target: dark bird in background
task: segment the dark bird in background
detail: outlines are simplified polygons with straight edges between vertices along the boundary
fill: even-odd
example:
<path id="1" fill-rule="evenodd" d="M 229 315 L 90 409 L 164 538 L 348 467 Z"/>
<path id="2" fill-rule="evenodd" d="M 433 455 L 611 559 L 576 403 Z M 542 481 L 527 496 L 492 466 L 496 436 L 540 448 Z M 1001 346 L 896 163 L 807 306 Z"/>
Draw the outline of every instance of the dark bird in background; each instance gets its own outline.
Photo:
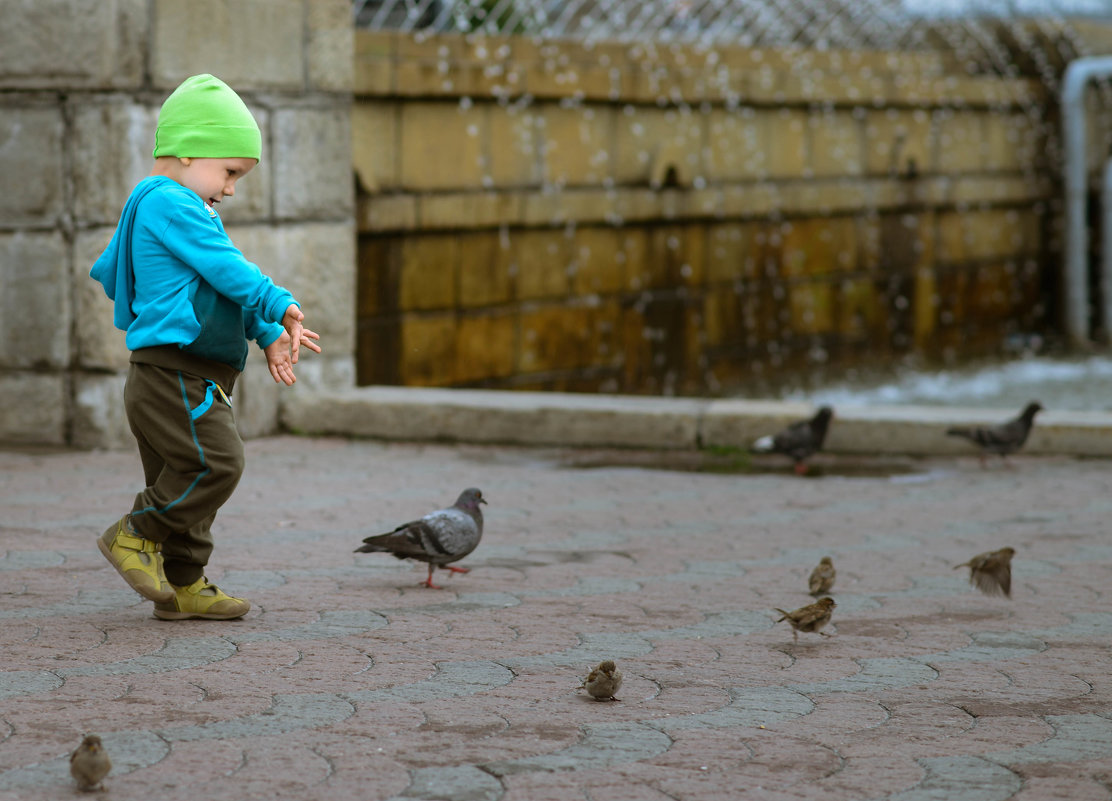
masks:
<path id="1" fill-rule="evenodd" d="M 823 595 L 830 592 L 834 584 L 836 576 L 836 571 L 833 565 L 831 557 L 827 556 L 821 559 L 819 564 L 814 568 L 809 577 L 809 591 L 812 596 L 816 596 Z"/>
<path id="2" fill-rule="evenodd" d="M 832 598 L 825 597 L 812 604 L 802 607 L 790 612 L 777 608 L 775 610 L 783 615 L 775 622 L 788 621 L 793 629 L 793 641 L 798 640 L 798 632 L 813 633 L 818 633 L 824 636 L 830 636 L 820 630 L 829 623 L 836 604 Z"/>
<path id="3" fill-rule="evenodd" d="M 70 759 L 70 771 L 80 790 L 87 791 L 98 789 L 103 789 L 103 780 L 112 768 L 111 762 L 99 736 L 95 735 L 86 735 L 81 743 L 72 753 Z"/>
<path id="4" fill-rule="evenodd" d="M 623 676 L 613 660 L 604 660 L 595 668 L 590 671 L 587 677 L 583 680 L 582 687 L 586 689 L 590 696 L 599 701 L 609 700 L 614 701 L 621 700 L 614 697 L 621 687 Z"/>
<path id="5" fill-rule="evenodd" d="M 811 419 L 796 422 L 776 434 L 762 437 L 754 442 L 750 449 L 759 453 L 778 453 L 786 455 L 793 460 L 795 472 L 800 475 L 806 474 L 806 460 L 821 449 L 826 436 L 830 421 L 834 413 L 830 406 L 822 406 Z"/>
<path id="6" fill-rule="evenodd" d="M 428 576 L 424 584 L 432 589 L 441 589 L 432 582 L 433 571 L 438 566 L 453 572 L 466 573 L 469 569 L 449 565 L 470 554 L 479 544 L 483 530 L 483 518 L 479 504 L 486 503 L 479 488 L 468 488 L 463 491 L 452 506 L 432 512 L 419 519 L 400 525 L 391 532 L 366 538 L 363 545 L 354 551 L 358 553 L 387 552 L 399 559 L 411 559 L 428 564 Z"/>
<path id="7" fill-rule="evenodd" d="M 987 454 L 996 454 L 1004 457 L 1019 450 L 1024 445 L 1033 426 L 1035 414 L 1044 409 L 1039 402 L 1031 401 L 1017 417 L 1002 424 L 991 426 L 953 427 L 946 431 L 947 435 L 968 439 L 981 448 L 981 461 L 983 466 Z"/>
<path id="8" fill-rule="evenodd" d="M 1000 595 L 1010 598 L 1011 578 L 1011 561 L 1015 553 L 1014 548 L 1006 547 L 1001 549 L 976 555 L 966 563 L 956 565 L 954 569 L 965 567 L 970 567 L 970 584 L 977 587 L 980 591 L 989 596 Z"/>

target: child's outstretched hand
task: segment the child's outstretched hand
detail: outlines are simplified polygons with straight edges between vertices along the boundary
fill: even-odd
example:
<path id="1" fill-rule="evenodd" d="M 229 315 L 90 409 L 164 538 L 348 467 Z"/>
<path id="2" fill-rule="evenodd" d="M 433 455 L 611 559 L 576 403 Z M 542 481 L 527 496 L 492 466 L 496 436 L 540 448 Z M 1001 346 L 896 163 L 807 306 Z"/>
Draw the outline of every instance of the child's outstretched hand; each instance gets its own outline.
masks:
<path id="1" fill-rule="evenodd" d="M 291 304 L 287 309 L 282 321 L 285 330 L 280 337 L 264 349 L 270 372 L 276 383 L 291 385 L 296 381 L 292 367 L 298 360 L 300 346 L 304 346 L 318 353 L 322 350 L 315 340 L 319 340 L 319 334 L 302 327 L 304 315 L 296 304 Z"/>
<path id="2" fill-rule="evenodd" d="M 304 314 L 296 304 L 289 304 L 282 320 L 282 324 L 290 338 L 292 363 L 296 364 L 299 357 L 299 349 L 302 344 L 320 354 L 321 349 L 313 340 L 319 340 L 319 335 L 303 327 Z"/>

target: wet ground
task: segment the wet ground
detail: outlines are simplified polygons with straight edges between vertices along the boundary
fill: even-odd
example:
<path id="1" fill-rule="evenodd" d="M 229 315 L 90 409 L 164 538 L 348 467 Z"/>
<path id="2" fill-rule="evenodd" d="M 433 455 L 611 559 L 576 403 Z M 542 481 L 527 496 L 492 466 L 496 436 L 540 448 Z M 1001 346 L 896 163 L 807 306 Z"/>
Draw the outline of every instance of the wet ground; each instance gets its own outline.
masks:
<path id="1" fill-rule="evenodd" d="M 908 405 L 930 405 L 1019 409 L 1031 400 L 1039 400 L 1047 409 L 1079 411 L 1112 411 L 1112 356 L 1096 355 L 1076 358 L 1033 357 L 1004 362 L 990 362 L 952 369 L 932 370 L 901 370 L 883 375 L 861 375 L 850 380 L 832 380 L 812 390 L 787 390 L 775 398 L 786 400 L 801 400 L 835 406 Z"/>
<path id="2" fill-rule="evenodd" d="M 793 473 L 792 461 L 781 455 L 752 454 L 742 449 L 716 448 L 717 449 L 667 451 L 622 449 L 569 451 L 558 461 L 564 467 L 577 469 L 626 468 L 740 475 L 789 475 Z M 845 455 L 833 456 L 820 453 L 810 458 L 804 478 L 830 477 L 883 479 L 914 476 L 928 477 L 932 467 L 921 460 L 905 457 Z"/>

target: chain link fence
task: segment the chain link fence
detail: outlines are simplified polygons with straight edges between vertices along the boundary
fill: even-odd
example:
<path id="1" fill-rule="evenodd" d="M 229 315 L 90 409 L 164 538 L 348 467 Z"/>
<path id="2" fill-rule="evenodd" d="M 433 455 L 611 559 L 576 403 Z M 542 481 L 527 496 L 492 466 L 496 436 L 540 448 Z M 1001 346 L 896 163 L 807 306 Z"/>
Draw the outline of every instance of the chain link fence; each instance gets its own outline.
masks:
<path id="1" fill-rule="evenodd" d="M 680 42 L 749 47 L 798 47 L 844 49 L 952 48 L 963 43 L 985 50 L 1023 44 L 1032 37 L 1059 39 L 1069 20 L 1084 17 L 1112 21 L 1112 0 L 353 0 L 355 25 L 372 30 L 425 31 L 431 33 L 476 33 L 590 41 Z"/>

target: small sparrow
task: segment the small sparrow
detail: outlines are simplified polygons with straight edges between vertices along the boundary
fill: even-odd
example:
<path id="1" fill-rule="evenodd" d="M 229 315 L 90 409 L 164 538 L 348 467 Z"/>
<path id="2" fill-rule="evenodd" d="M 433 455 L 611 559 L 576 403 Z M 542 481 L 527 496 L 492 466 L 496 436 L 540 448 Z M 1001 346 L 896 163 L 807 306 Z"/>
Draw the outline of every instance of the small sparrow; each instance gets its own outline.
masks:
<path id="1" fill-rule="evenodd" d="M 1010 599 L 1011 573 L 1011 560 L 1015 553 L 1014 548 L 1006 547 L 1001 549 L 976 555 L 966 563 L 956 565 L 954 569 L 965 567 L 970 567 L 970 584 L 975 586 L 986 595 L 1002 595 Z"/>
<path id="2" fill-rule="evenodd" d="M 823 597 L 816 602 L 790 612 L 777 608 L 775 610 L 783 615 L 776 622 L 787 620 L 793 629 L 793 641 L 798 640 L 798 632 L 813 632 L 826 636 L 830 636 L 820 630 L 831 621 L 832 612 L 836 605 L 833 599 L 829 597 Z"/>
<path id="3" fill-rule="evenodd" d="M 831 557 L 827 556 L 821 559 L 819 565 L 814 568 L 809 577 L 809 590 L 811 595 L 817 597 L 821 595 L 829 593 L 834 584 L 836 576 L 836 571 L 833 565 Z"/>
<path id="4" fill-rule="evenodd" d="M 793 460 L 795 472 L 800 475 L 806 474 L 807 470 L 806 460 L 822 448 L 831 419 L 835 414 L 830 406 L 822 406 L 812 418 L 796 422 L 776 434 L 762 437 L 754 442 L 751 447 L 754 452 L 763 453 L 779 453 L 787 456 Z"/>
<path id="5" fill-rule="evenodd" d="M 1031 401 L 1016 418 L 995 426 L 956 427 L 948 429 L 945 434 L 967 439 L 979 446 L 981 450 L 980 460 L 983 467 L 987 454 L 997 454 L 1004 458 L 1009 454 L 1018 451 L 1024 444 L 1033 426 L 1035 415 L 1044 408 L 1038 401 Z"/>
<path id="6" fill-rule="evenodd" d="M 112 768 L 111 762 L 99 736 L 93 735 L 86 735 L 81 744 L 72 752 L 70 759 L 70 771 L 80 790 L 89 791 L 96 789 L 103 789 L 103 780 Z"/>
<path id="7" fill-rule="evenodd" d="M 612 660 L 604 660 L 597 667 L 590 671 L 587 677 L 583 680 L 582 687 L 587 689 L 588 694 L 596 700 L 601 701 L 609 700 L 614 701 L 621 700 L 614 697 L 621 687 L 623 675 Z"/>

